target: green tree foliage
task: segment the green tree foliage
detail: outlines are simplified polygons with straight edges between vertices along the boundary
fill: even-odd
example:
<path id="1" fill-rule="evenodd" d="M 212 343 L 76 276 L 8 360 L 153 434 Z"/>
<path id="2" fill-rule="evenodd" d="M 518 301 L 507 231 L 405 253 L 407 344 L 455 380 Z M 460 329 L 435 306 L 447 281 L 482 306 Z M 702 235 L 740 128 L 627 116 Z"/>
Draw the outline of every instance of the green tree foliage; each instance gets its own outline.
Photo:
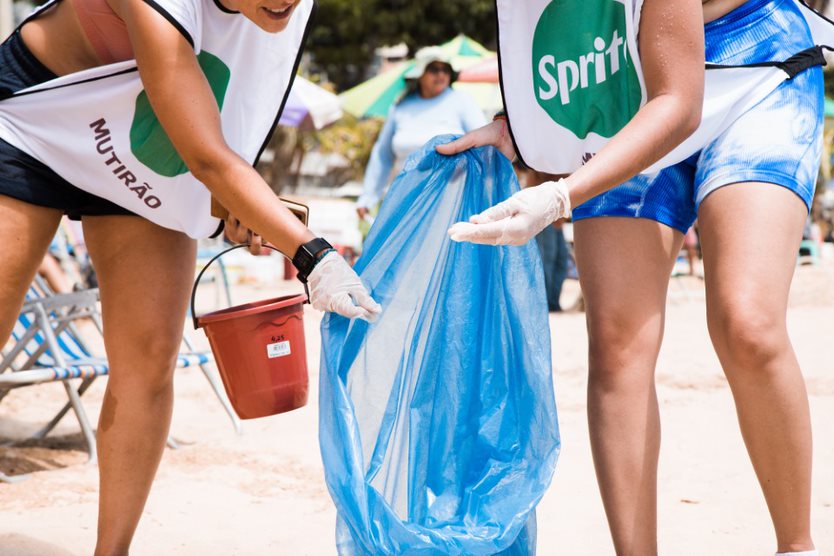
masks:
<path id="1" fill-rule="evenodd" d="M 376 47 L 406 42 L 412 53 L 419 47 L 443 43 L 462 32 L 492 49 L 495 45 L 494 0 L 447 0 L 440 2 L 436 0 L 318 0 L 318 11 L 312 32 L 307 44 L 307 52 L 311 53 L 316 70 L 324 72 L 340 91 L 364 81 Z"/>

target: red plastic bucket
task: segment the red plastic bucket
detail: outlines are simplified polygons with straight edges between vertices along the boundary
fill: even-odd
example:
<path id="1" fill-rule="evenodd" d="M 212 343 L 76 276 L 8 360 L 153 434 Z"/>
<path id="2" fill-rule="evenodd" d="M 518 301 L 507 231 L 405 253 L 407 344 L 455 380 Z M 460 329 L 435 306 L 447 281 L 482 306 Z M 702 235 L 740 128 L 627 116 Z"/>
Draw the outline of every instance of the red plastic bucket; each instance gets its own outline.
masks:
<path id="1" fill-rule="evenodd" d="M 192 292 L 191 307 L 195 328 L 203 328 L 208 339 L 227 394 L 238 416 L 243 419 L 262 417 L 293 410 L 306 405 L 308 397 L 308 376 L 303 321 L 303 305 L 308 299 L 302 294 L 280 297 L 237 306 L 198 316 L 193 312 L 196 290 L 202 275 L 212 262 L 229 251 L 247 246 L 239 245 L 222 252 L 209 261 L 197 277 Z"/>

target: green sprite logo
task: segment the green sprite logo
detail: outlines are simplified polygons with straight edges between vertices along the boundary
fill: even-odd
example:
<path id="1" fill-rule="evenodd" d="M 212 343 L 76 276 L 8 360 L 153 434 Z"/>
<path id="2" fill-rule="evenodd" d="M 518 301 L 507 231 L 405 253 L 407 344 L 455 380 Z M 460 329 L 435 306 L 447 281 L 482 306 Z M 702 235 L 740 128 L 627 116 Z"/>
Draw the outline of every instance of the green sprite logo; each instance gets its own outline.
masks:
<path id="1" fill-rule="evenodd" d="M 642 95 L 639 79 L 629 54 L 626 38 L 626 13 L 624 4 L 614 0 L 553 0 L 545 9 L 537 25 L 533 40 L 533 82 L 537 101 L 556 123 L 568 129 L 581 139 L 585 139 L 591 131 L 608 139 L 625 126 L 639 109 Z"/>
<path id="2" fill-rule="evenodd" d="M 134 116 L 130 131 L 131 151 L 138 160 L 155 172 L 166 177 L 175 177 L 189 171 L 165 132 L 152 109 L 144 89 L 136 99 Z M 219 58 L 203 50 L 197 57 L 200 66 L 208 81 L 219 108 L 222 109 L 230 77 L 230 70 Z"/>

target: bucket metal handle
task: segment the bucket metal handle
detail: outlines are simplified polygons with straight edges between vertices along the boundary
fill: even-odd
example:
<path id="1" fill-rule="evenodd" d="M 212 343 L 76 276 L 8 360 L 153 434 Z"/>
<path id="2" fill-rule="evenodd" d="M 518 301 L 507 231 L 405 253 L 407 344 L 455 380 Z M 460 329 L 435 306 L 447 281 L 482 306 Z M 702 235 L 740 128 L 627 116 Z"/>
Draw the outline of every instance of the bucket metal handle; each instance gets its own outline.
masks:
<path id="1" fill-rule="evenodd" d="M 250 243 L 246 243 L 242 244 L 236 245 L 222 251 L 210 259 L 205 265 L 199 273 L 194 283 L 191 294 L 190 305 L 193 324 L 195 330 L 199 328 L 198 319 L 195 310 L 195 301 L 197 288 L 203 275 L 212 263 L 229 252 L 237 249 L 249 247 Z M 279 250 L 271 245 L 263 244 L 261 245 L 278 253 L 283 257 L 286 256 Z M 307 299 L 304 303 L 309 303 L 309 294 L 305 283 L 305 292 L 307 295 Z"/>

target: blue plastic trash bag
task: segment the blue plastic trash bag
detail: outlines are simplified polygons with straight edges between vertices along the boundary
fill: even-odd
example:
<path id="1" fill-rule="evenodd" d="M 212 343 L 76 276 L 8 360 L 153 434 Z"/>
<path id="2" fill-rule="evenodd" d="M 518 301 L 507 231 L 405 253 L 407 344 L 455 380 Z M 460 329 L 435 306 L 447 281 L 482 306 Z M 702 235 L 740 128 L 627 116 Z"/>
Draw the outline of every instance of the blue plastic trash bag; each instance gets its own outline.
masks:
<path id="1" fill-rule="evenodd" d="M 552 381 L 548 316 L 540 257 L 535 242 L 519 247 L 497 247 L 451 242 L 446 229 L 510 196 L 519 186 L 509 161 L 492 148 L 479 148 L 450 158 L 437 154 L 433 147 L 453 137 L 437 137 L 411 156 L 386 197 L 356 269 L 383 311 L 374 325 L 328 313 L 322 323 L 322 358 L 320 376 L 320 440 L 327 484 L 338 511 L 336 543 L 340 555 L 535 555 L 535 507 L 551 482 L 560 444 Z"/>

